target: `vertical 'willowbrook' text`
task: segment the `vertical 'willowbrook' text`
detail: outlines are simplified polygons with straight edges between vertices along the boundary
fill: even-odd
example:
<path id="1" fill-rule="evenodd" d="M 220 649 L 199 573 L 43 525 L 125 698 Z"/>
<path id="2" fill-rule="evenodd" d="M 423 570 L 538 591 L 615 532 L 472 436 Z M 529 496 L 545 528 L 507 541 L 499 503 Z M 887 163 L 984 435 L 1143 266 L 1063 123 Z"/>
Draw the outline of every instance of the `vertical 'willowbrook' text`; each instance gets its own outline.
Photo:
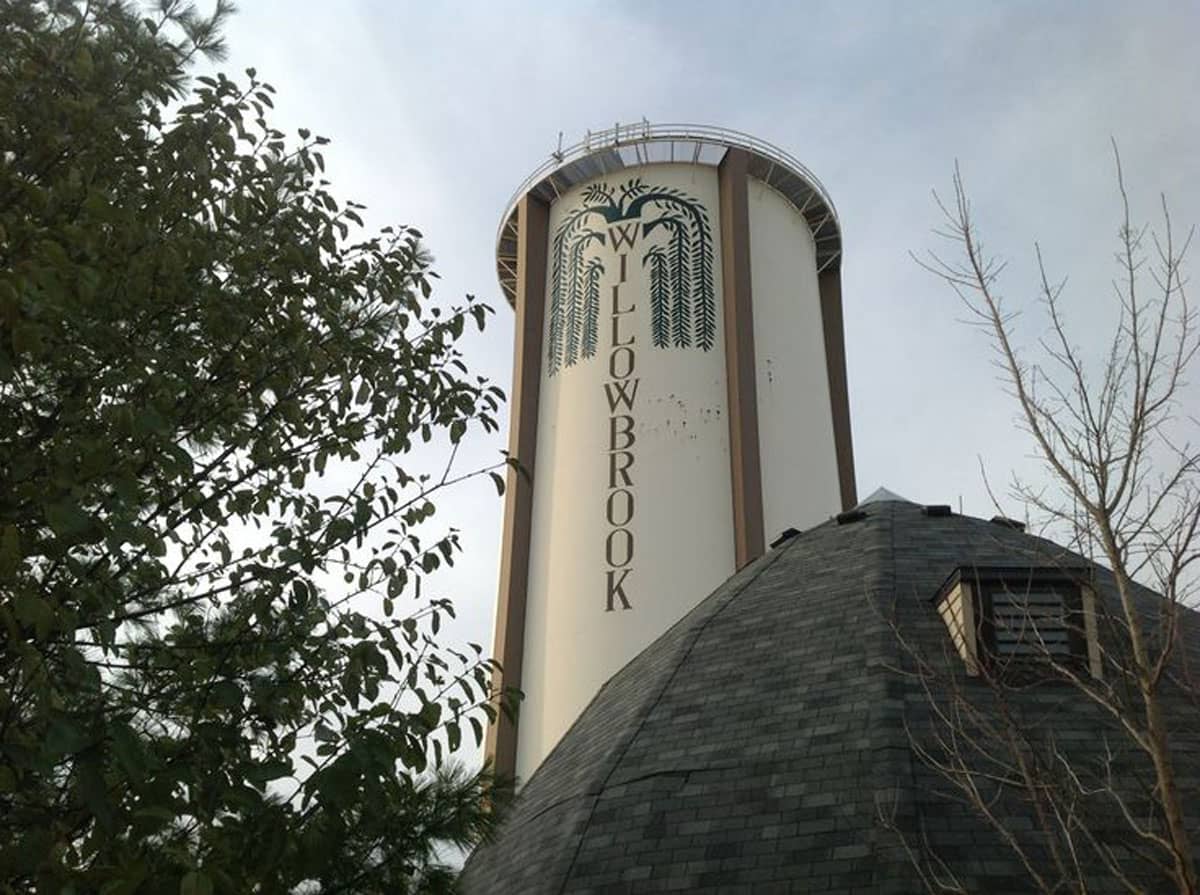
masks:
<path id="1" fill-rule="evenodd" d="M 632 609 L 625 586 L 633 567 L 635 541 L 631 526 L 635 513 L 634 481 L 633 477 L 635 433 L 633 411 L 640 379 L 633 377 L 636 363 L 632 325 L 622 321 L 636 309 L 634 302 L 622 307 L 621 286 L 626 282 L 627 253 L 619 255 L 619 278 L 611 293 L 611 346 L 608 361 L 608 379 L 603 386 L 610 415 L 608 429 L 608 486 L 605 504 L 605 517 L 609 530 L 605 540 L 606 582 L 606 611 L 613 611 L 619 601 L 621 610 Z M 633 240 L 628 233 L 611 233 L 614 247 L 620 246 L 619 236 L 631 245 Z M 636 223 L 631 230 L 636 233 Z"/>

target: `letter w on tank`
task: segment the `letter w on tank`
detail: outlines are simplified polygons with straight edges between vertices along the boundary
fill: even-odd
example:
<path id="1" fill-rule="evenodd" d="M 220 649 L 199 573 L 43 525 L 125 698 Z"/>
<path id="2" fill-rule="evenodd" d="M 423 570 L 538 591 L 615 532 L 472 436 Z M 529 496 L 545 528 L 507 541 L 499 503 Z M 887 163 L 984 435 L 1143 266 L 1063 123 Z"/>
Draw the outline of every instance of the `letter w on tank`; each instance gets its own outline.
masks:
<path id="1" fill-rule="evenodd" d="M 609 236 L 613 249 L 618 251 L 624 246 L 632 249 L 636 240 L 639 225 L 637 221 L 616 224 L 608 228 Z"/>
<path id="2" fill-rule="evenodd" d="M 615 413 L 622 404 L 626 409 L 631 412 L 641 378 L 629 380 L 621 380 L 605 383 L 604 387 L 609 406 L 611 412 Z"/>

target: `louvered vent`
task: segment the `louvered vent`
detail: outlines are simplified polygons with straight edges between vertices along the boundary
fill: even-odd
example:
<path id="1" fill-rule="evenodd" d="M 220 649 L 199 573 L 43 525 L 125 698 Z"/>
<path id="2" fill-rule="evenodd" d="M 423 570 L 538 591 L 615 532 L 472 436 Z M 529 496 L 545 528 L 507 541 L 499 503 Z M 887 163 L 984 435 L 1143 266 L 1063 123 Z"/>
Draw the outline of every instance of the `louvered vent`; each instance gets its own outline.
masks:
<path id="1" fill-rule="evenodd" d="M 1048 654 L 1056 658 L 1067 658 L 1072 652 L 1063 594 L 1055 590 L 1034 590 L 1023 592 L 1015 592 L 999 588 L 992 592 L 992 604 L 996 655 L 1001 658 L 1037 656 Z"/>

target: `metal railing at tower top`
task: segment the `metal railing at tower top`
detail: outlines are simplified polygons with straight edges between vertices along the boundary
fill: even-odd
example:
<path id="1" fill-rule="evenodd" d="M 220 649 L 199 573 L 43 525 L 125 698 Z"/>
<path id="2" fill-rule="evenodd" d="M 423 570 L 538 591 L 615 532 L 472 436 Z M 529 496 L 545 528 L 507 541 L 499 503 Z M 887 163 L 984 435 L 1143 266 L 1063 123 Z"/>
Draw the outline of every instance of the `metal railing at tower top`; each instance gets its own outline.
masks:
<path id="1" fill-rule="evenodd" d="M 841 236 L 836 211 L 827 191 L 814 174 L 790 154 L 768 142 L 736 130 L 714 126 L 689 124 L 652 124 L 645 120 L 632 124 L 616 124 L 611 129 L 588 131 L 584 138 L 571 146 L 557 148 L 516 190 L 504 210 L 496 240 L 497 271 L 501 286 L 511 304 L 515 295 L 517 222 L 516 207 L 523 196 L 530 193 L 549 203 L 578 183 L 634 166 L 670 162 L 717 165 L 730 147 L 744 150 L 750 155 L 750 173 L 784 195 L 808 221 L 816 245 L 818 272 L 841 261 Z"/>

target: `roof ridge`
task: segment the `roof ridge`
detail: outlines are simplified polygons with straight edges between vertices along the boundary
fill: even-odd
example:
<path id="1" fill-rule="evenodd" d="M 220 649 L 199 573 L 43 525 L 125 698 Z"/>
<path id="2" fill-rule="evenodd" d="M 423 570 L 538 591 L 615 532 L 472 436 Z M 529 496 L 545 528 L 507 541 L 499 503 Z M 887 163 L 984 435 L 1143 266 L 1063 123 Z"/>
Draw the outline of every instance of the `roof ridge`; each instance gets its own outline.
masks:
<path id="1" fill-rule="evenodd" d="M 920 810 L 915 796 L 919 786 L 913 753 L 902 746 L 899 750 L 893 749 L 892 737 L 898 732 L 882 724 L 873 726 L 871 736 L 883 759 L 874 766 L 876 793 L 876 812 L 882 812 L 885 806 L 879 799 L 879 794 L 890 789 L 893 794 L 892 823 L 896 823 L 902 805 L 911 806 L 913 815 L 919 822 Z M 885 674 L 882 680 L 885 700 L 892 679 L 903 662 L 903 650 L 897 638 L 899 622 L 894 613 L 890 619 L 884 615 L 882 607 L 875 607 L 884 624 L 878 654 L 886 662 L 894 658 L 897 664 L 893 669 L 884 664 Z M 895 613 L 900 605 L 897 540 L 897 508 L 893 506 L 880 515 L 887 519 L 887 563 L 888 599 Z M 902 878 L 908 858 L 889 852 L 885 828 L 877 824 L 871 828 L 868 841 L 875 860 L 896 878 Z M 895 649 L 895 655 L 889 655 Z"/>

